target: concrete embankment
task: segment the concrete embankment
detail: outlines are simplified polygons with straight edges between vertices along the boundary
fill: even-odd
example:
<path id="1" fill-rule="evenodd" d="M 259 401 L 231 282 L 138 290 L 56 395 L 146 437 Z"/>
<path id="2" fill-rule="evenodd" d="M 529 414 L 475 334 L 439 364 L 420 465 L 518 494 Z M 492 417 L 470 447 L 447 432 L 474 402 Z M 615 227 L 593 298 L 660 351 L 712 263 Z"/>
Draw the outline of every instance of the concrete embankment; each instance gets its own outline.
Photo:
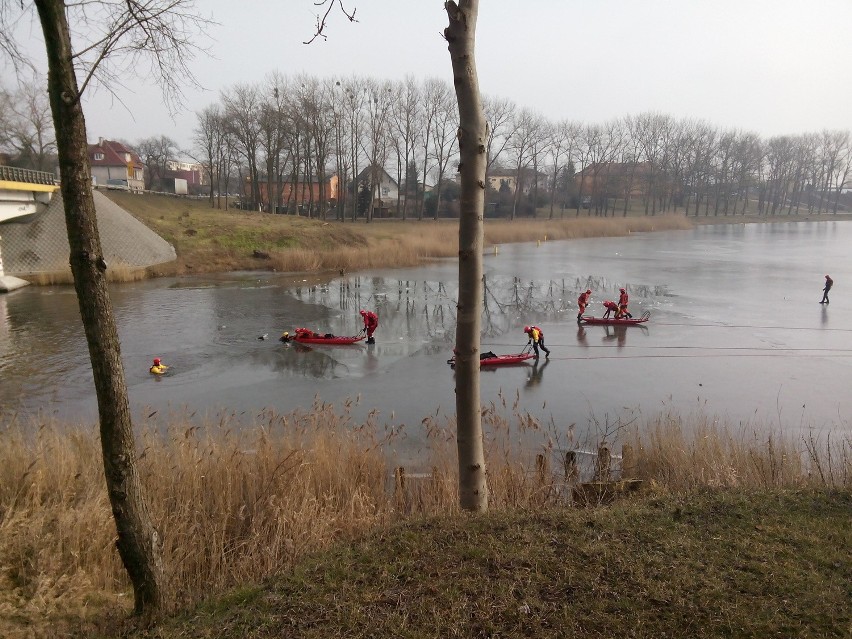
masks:
<path id="1" fill-rule="evenodd" d="M 3 225 L 0 243 L 6 275 L 13 275 L 24 278 L 52 275 L 59 277 L 70 275 L 68 243 L 62 195 L 57 191 L 48 206 L 32 220 L 26 223 L 8 223 Z M 176 260 L 174 247 L 141 222 L 104 195 L 95 190 L 94 195 L 100 237 L 105 259 L 110 268 L 139 269 Z"/>

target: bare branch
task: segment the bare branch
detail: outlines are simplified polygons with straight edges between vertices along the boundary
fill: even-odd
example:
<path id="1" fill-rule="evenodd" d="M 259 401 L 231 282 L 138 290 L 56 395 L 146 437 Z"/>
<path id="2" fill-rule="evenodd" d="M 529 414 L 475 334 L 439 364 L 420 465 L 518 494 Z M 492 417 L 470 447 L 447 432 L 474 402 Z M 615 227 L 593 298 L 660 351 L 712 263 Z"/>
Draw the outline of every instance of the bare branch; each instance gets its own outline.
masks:
<path id="1" fill-rule="evenodd" d="M 11 0 L 7 2 L 0 2 L 0 54 L 8 59 L 17 74 L 25 68 L 36 71 L 29 58 L 21 51 L 13 35 L 21 22 L 28 16 L 32 18 L 32 9 L 25 7 L 24 0 Z"/>
<path id="2" fill-rule="evenodd" d="M 196 6 L 196 0 L 81 0 L 65 3 L 69 24 L 75 26 L 73 60 L 80 81 L 78 94 L 82 95 L 93 83 L 105 89 L 117 98 L 116 87 L 124 87 L 128 78 L 154 78 L 161 88 L 166 106 L 174 114 L 183 103 L 186 87 L 200 87 L 191 69 L 190 65 L 198 53 L 208 52 L 195 41 L 215 22 L 202 16 Z M 3 14 L 0 12 L 0 48 L 3 41 Z"/>
<path id="3" fill-rule="evenodd" d="M 317 14 L 316 29 L 314 35 L 307 41 L 302 44 L 312 44 L 317 38 L 328 39 L 324 32 L 327 25 L 327 21 L 330 14 L 337 4 L 340 10 L 350 22 L 357 22 L 355 16 L 357 9 L 353 9 L 350 14 L 343 5 L 343 0 L 319 0 L 313 4 L 318 7 L 325 7 L 325 12 L 321 15 Z"/>

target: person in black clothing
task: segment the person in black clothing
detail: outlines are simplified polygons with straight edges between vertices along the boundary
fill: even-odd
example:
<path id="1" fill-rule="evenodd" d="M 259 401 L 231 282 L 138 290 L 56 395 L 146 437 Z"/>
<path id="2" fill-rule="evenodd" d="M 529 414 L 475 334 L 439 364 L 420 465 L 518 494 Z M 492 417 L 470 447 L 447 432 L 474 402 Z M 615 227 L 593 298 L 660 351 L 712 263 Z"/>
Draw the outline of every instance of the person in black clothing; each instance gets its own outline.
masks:
<path id="1" fill-rule="evenodd" d="M 828 304 L 829 302 L 828 294 L 833 285 L 833 280 L 827 273 L 825 276 L 825 285 L 823 289 L 823 297 L 820 303 L 824 303 Z"/>

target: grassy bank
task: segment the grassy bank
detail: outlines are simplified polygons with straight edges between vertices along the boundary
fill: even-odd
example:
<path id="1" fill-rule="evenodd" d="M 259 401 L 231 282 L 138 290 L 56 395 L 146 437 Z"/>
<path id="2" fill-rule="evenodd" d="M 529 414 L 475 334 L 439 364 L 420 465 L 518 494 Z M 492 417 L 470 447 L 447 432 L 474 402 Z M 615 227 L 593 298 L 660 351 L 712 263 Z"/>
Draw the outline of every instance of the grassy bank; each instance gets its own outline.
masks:
<path id="1" fill-rule="evenodd" d="M 329 222 L 288 215 L 273 215 L 246 211 L 210 209 L 207 200 L 185 199 L 151 195 L 135 195 L 119 192 L 106 192 L 109 197 L 175 246 L 178 258 L 175 263 L 158 266 L 151 269 L 154 274 L 177 274 L 259 269 L 289 272 L 356 270 L 415 265 L 431 258 L 456 257 L 458 250 L 458 221 L 377 221 L 372 224 Z M 513 222 L 488 220 L 485 225 L 485 241 L 487 245 L 517 242 L 625 235 L 634 232 L 691 228 L 691 224 L 681 216 L 631 217 L 610 218 L 570 217 L 563 220 L 518 220 Z"/>
<path id="2" fill-rule="evenodd" d="M 633 451 L 625 473 L 642 482 L 640 492 L 599 512 L 576 506 L 582 479 L 564 469 L 563 452 L 569 447 L 595 448 L 596 442 L 573 442 L 530 417 L 487 410 L 484 416 L 492 516 L 472 520 L 458 517 L 453 425 L 427 422 L 417 427 L 428 443 L 419 453 L 428 474 L 400 476 L 386 451 L 404 444 L 405 432 L 389 431 L 374 422 L 355 424 L 350 415 L 319 404 L 306 414 L 257 414 L 254 428 L 239 428 L 232 415 L 217 415 L 202 426 L 176 415 L 165 432 L 149 424 L 141 441 L 140 469 L 154 520 L 162 533 L 170 581 L 169 598 L 179 609 L 212 597 L 202 617 L 159 636 L 281 636 L 292 623 L 294 636 L 370 635 L 363 627 L 372 616 L 388 628 L 387 636 L 471 636 L 462 628 L 555 629 L 573 619 L 585 630 L 623 604 L 627 621 L 657 630 L 641 636 L 672 636 L 678 616 L 729 600 L 728 608 L 709 613 L 751 629 L 743 611 L 758 600 L 763 607 L 779 596 L 810 595 L 815 580 L 832 581 L 849 574 L 849 493 L 852 488 L 852 441 L 800 440 L 661 415 L 609 443 L 616 454 L 628 443 Z M 104 629 L 129 612 L 132 597 L 113 544 L 115 532 L 104 487 L 96 428 L 45 423 L 21 425 L 7 418 L 0 435 L 0 636 L 11 637 L 112 635 Z M 788 636 L 786 624 L 823 617 L 822 608 L 808 612 L 805 598 L 759 622 Z M 247 592 L 255 607 L 271 601 L 293 613 L 256 618 L 279 634 L 266 634 L 235 608 Z M 444 546 L 459 535 L 488 544 L 478 550 Z M 487 605 L 466 600 L 499 596 L 498 617 L 489 622 Z M 283 573 L 289 576 L 267 593 L 256 585 Z M 538 547 L 555 544 L 538 558 L 519 547 L 534 543 Z M 687 593 L 709 571 L 713 576 L 697 596 Z M 825 606 L 838 604 L 842 588 L 825 592 Z M 332 603 L 337 593 L 359 591 L 344 606 Z M 762 584 L 764 579 L 783 582 L 783 591 Z M 372 539 L 390 539 L 384 555 Z M 701 544 L 711 544 L 713 553 L 695 556 Z M 472 571 L 461 571 L 463 557 L 474 563 Z M 483 569 L 492 579 L 476 586 Z M 644 609 L 650 596 L 661 609 Z M 228 626 L 234 632 L 219 635 L 214 629 Z M 732 517 L 724 503 L 738 503 Z M 375 555 L 362 561 L 350 552 Z M 417 603 L 431 590 L 424 609 Z M 349 608 L 362 601 L 362 614 Z M 519 444 L 531 437 L 541 445 Z M 224 595 L 237 586 L 243 594 Z M 684 530 L 692 537 L 681 547 Z M 634 603 L 619 602 L 632 593 Z M 267 614 L 257 608 L 248 617 Z"/>
<path id="3" fill-rule="evenodd" d="M 687 498 L 663 495 L 592 512 L 561 510 L 501 513 L 467 518 L 442 517 L 410 521 L 310 558 L 288 574 L 277 576 L 262 586 L 235 591 L 145 635 L 158 638 L 371 637 L 630 637 L 654 639 L 661 637 L 847 637 L 850 629 L 848 516 L 852 503 L 849 493 L 737 493 L 698 493 Z"/>

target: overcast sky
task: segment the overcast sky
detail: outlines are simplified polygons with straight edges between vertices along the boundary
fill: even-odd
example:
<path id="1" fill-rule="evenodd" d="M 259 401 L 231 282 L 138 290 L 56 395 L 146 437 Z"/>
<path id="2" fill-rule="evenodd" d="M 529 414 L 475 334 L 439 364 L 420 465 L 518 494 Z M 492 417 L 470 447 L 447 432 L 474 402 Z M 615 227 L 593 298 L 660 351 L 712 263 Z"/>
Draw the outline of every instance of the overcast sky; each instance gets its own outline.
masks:
<path id="1" fill-rule="evenodd" d="M 753 131 L 767 137 L 833 129 L 852 130 L 852 0 L 481 0 L 476 51 L 481 90 L 488 95 L 508 98 L 554 120 L 567 119 L 590 123 L 652 110 L 681 118 L 703 119 L 720 127 Z M 240 82 L 256 82 L 275 69 L 288 76 L 304 72 L 317 77 L 360 75 L 383 79 L 440 77 L 452 81 L 449 54 L 441 34 L 447 23 L 442 0 L 344 0 L 346 7 L 357 7 L 357 23 L 349 23 L 341 14 L 332 14 L 325 41 L 303 44 L 313 33 L 316 11 L 311 0 L 198 0 L 199 8 L 220 25 L 210 28 L 210 57 L 202 55 L 191 64 L 205 91 L 188 91 L 186 110 L 171 117 L 157 89 L 135 82 L 119 93 L 124 106 L 100 90 L 84 102 L 90 142 L 102 137 L 134 141 L 163 133 L 188 146 L 198 110 L 219 100 L 219 91 Z M 32 55 L 44 54 L 35 41 Z"/>

